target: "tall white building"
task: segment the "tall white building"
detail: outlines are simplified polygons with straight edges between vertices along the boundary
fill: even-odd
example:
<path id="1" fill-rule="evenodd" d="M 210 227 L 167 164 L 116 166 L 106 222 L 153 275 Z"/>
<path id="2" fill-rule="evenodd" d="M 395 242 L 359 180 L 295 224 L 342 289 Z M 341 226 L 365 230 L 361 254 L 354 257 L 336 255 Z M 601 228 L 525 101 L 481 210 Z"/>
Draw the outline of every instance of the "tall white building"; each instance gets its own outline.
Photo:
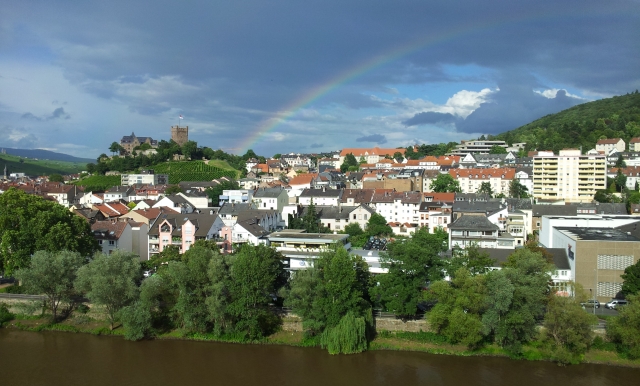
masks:
<path id="1" fill-rule="evenodd" d="M 574 149 L 564 149 L 557 155 L 549 151 L 541 151 L 533 158 L 533 197 L 537 199 L 563 199 L 569 202 L 591 202 L 597 190 L 606 189 L 606 156 L 599 154 L 590 154 L 582 155 L 580 150 Z"/>

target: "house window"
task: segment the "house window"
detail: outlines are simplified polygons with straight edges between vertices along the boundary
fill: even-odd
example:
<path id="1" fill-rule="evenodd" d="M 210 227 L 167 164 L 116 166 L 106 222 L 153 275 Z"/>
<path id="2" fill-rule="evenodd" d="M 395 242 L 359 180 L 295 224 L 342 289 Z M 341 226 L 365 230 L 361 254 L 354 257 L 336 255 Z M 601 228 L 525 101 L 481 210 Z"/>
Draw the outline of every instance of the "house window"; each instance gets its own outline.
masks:
<path id="1" fill-rule="evenodd" d="M 101 245 L 103 244 L 103 240 L 98 240 L 98 244 Z"/>
<path id="2" fill-rule="evenodd" d="M 111 246 L 115 245 L 115 241 L 113 240 L 109 240 L 109 245 Z"/>
<path id="3" fill-rule="evenodd" d="M 366 214 L 364 214 L 364 218 L 362 219 L 367 220 L 368 219 L 368 215 Z"/>
<path id="4" fill-rule="evenodd" d="M 353 219 L 356 220 L 356 214 L 353 214 Z"/>

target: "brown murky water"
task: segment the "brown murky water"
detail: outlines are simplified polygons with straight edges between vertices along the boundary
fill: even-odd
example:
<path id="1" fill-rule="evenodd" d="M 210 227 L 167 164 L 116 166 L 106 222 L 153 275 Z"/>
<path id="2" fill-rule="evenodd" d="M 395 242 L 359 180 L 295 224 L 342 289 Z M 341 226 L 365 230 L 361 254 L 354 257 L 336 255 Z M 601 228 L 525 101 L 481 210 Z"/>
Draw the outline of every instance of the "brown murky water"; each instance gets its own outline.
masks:
<path id="1" fill-rule="evenodd" d="M 156 386 L 173 385 L 257 385 L 262 386 L 311 385 L 400 385 L 404 386 L 425 385 L 505 385 L 528 386 L 612 385 L 619 386 L 640 385 L 640 369 L 595 365 L 560 367 L 551 363 L 516 361 L 500 358 L 475 357 L 469 358 L 409 352 L 378 351 L 348 356 L 330 356 L 324 350 L 281 346 L 242 345 L 184 341 L 160 341 L 128 342 L 121 338 L 50 332 L 37 333 L 0 329 L 0 385 L 124 385 L 151 385 Z"/>

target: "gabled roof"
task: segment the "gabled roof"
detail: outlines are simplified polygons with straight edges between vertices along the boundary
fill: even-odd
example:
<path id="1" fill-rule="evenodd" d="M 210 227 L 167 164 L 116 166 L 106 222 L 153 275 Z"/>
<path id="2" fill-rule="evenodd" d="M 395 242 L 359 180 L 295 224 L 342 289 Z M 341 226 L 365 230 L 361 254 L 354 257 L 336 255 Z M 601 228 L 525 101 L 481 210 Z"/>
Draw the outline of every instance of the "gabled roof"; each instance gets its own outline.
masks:
<path id="1" fill-rule="evenodd" d="M 241 227 L 250 233 L 254 236 L 259 238 L 267 235 L 270 233 L 261 226 L 257 220 L 253 219 L 246 219 L 242 220 L 238 220 L 235 225 Z"/>
<path id="2" fill-rule="evenodd" d="M 463 215 L 447 227 L 452 230 L 479 230 L 498 231 L 500 227 L 490 222 L 488 218 L 484 216 L 470 215 Z"/>
<path id="3" fill-rule="evenodd" d="M 91 227 L 92 230 L 96 239 L 111 240 L 118 240 L 122 235 L 128 224 L 128 223 L 124 221 L 107 220 L 103 221 L 97 221 L 92 224 Z"/>
<path id="4" fill-rule="evenodd" d="M 362 203 L 367 203 L 371 202 L 371 200 L 374 194 L 374 189 L 344 189 L 341 198 L 341 203 L 348 203 L 349 199 L 353 199 L 353 203 L 357 204 Z"/>
<path id="5" fill-rule="evenodd" d="M 336 189 L 315 189 L 305 188 L 300 195 L 300 197 L 325 197 L 332 198 L 334 197 L 339 199 L 342 194 L 342 190 Z"/>
<path id="6" fill-rule="evenodd" d="M 309 184 L 319 175 L 315 173 L 303 173 L 296 176 L 289 181 L 289 185 L 291 186 L 296 185 L 304 185 Z"/>
<path id="7" fill-rule="evenodd" d="M 286 192 L 282 187 L 276 187 L 272 188 L 259 188 L 255 190 L 253 197 L 256 198 L 275 198 L 279 197 L 282 193 L 283 192 L 287 193 Z"/>
<path id="8" fill-rule="evenodd" d="M 241 213 L 248 210 L 252 209 L 252 204 L 248 203 L 224 203 L 218 212 L 218 214 L 222 216 L 225 215 L 229 215 L 236 216 Z"/>

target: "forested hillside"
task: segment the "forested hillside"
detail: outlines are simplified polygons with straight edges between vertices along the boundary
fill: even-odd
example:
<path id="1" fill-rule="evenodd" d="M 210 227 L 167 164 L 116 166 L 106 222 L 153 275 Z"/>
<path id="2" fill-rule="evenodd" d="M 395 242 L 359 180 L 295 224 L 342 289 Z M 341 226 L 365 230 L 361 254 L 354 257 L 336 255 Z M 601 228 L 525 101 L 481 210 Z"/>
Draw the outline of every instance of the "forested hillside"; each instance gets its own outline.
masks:
<path id="1" fill-rule="evenodd" d="M 628 143 L 631 138 L 640 136 L 640 93 L 637 90 L 633 93 L 595 101 L 579 105 L 555 114 L 548 115 L 521 127 L 498 135 L 494 138 L 504 140 L 509 143 L 527 142 L 527 150 L 552 150 L 556 152 L 564 148 L 577 148 L 582 147 L 583 151 L 594 148 L 597 141 L 602 138 L 613 138 L 620 137 Z"/>

